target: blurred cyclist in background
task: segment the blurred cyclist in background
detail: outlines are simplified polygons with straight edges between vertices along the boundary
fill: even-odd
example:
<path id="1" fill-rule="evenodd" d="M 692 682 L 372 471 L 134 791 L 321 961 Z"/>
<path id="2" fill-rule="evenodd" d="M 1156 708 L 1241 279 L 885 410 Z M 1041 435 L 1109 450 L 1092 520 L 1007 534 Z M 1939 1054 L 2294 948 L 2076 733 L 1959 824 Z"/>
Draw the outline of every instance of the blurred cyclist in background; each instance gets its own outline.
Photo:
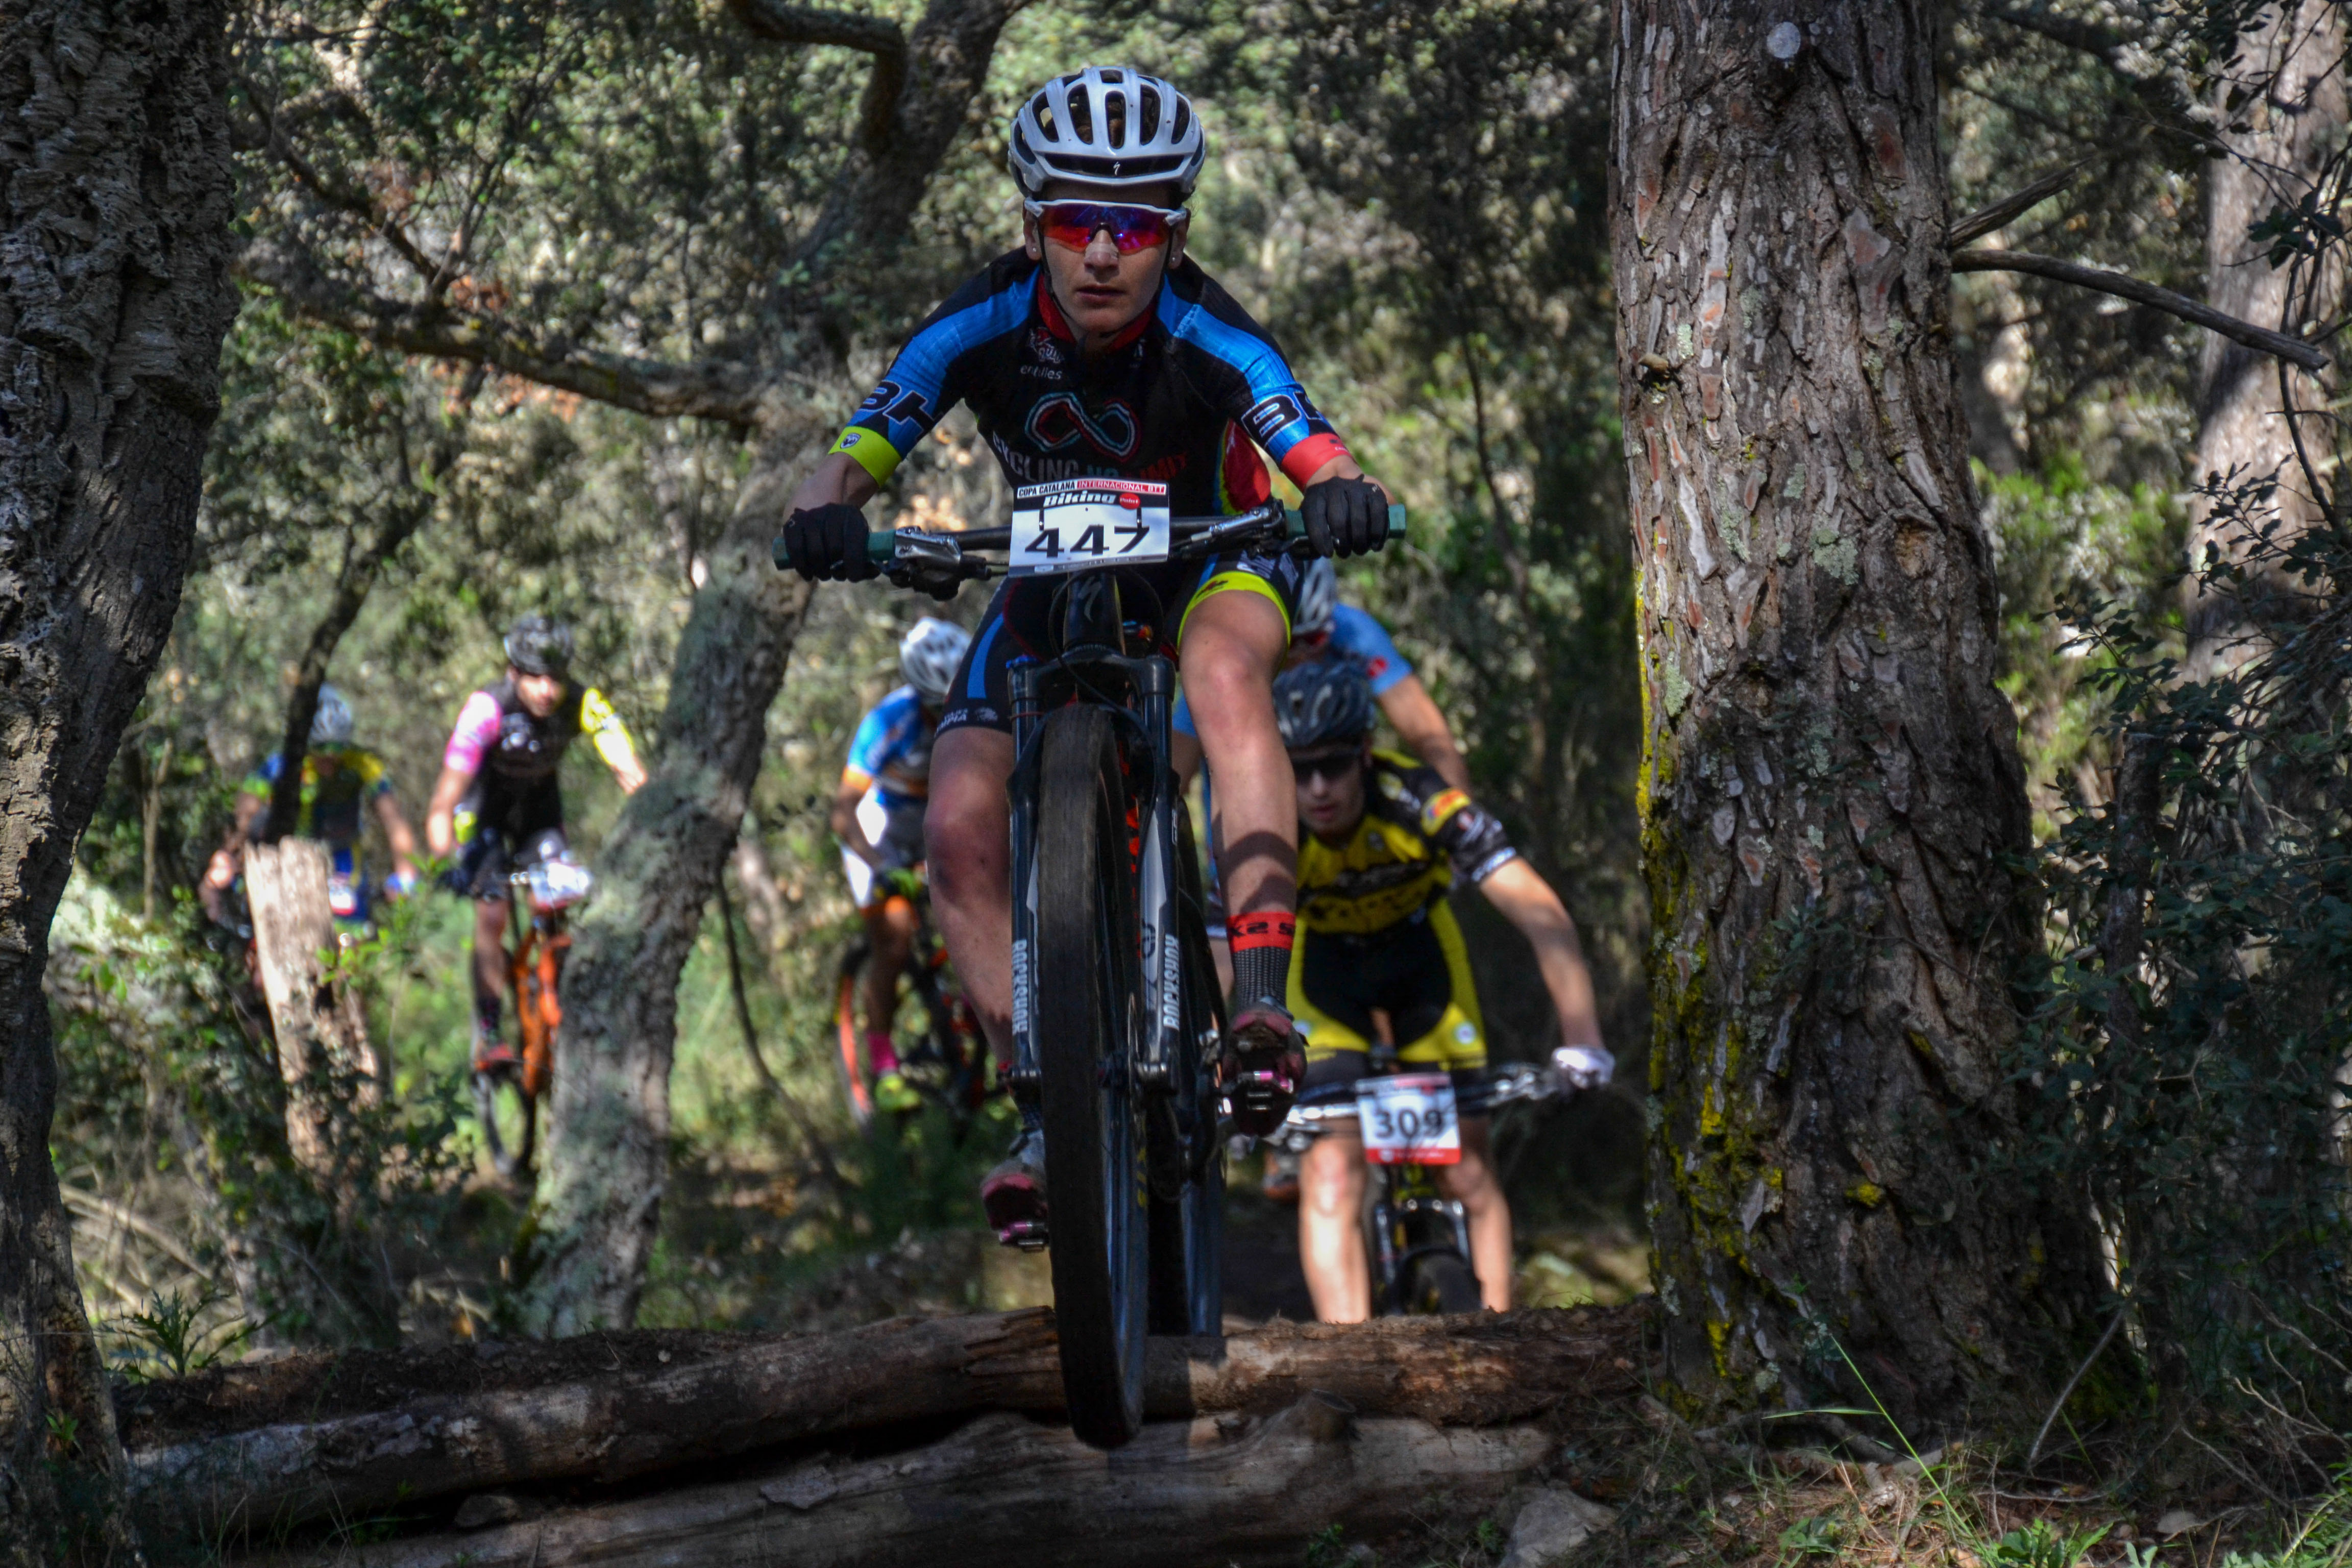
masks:
<path id="1" fill-rule="evenodd" d="M 478 901 L 472 944 L 472 978 L 476 1016 L 473 1070 L 478 1073 L 517 1062 L 516 1053 L 501 1037 L 512 876 L 539 861 L 568 856 L 559 766 L 571 742 L 586 733 L 625 795 L 635 793 L 647 778 L 627 730 L 600 690 L 572 684 L 569 671 L 575 647 L 570 628 L 541 615 L 522 616 L 504 640 L 507 667 L 504 679 L 468 696 L 451 734 L 425 817 L 428 845 L 436 857 L 456 861 L 444 881 L 453 889 Z"/>
<path id="2" fill-rule="evenodd" d="M 924 822 L 934 736 L 953 679 L 971 640 L 967 630 L 951 623 L 926 616 L 906 633 L 899 647 L 900 669 L 907 679 L 866 713 L 855 732 L 829 822 L 841 845 L 843 866 L 869 940 L 870 955 L 863 984 L 867 1060 L 877 1106 L 887 1110 L 912 1110 L 919 1099 L 901 1076 L 892 1035 L 899 976 L 907 966 L 919 923 L 918 912 L 895 873 L 919 874 L 924 857 Z"/>
<path id="3" fill-rule="evenodd" d="M 415 840 L 381 756 L 354 743 L 355 717 L 347 700 L 333 685 L 321 685 L 301 766 L 298 816 L 288 835 L 320 840 L 330 854 L 330 900 L 340 936 L 350 941 L 364 933 L 370 919 L 372 887 L 364 867 L 362 844 L 367 810 L 373 809 L 386 837 L 393 865 L 383 889 L 389 897 L 403 897 L 415 885 Z M 233 827 L 211 858 L 198 890 L 208 918 L 249 936 L 249 924 L 233 906 L 246 847 L 261 827 L 283 767 L 282 752 L 271 752 L 243 782 L 236 800 Z"/>

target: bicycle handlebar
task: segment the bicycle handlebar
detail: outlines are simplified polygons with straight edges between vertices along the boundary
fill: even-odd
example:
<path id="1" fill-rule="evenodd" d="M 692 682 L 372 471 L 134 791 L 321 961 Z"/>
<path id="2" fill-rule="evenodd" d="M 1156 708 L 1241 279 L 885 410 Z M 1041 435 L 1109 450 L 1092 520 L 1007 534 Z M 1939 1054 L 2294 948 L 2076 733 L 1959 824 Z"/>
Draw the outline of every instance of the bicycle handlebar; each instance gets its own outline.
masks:
<path id="1" fill-rule="evenodd" d="M 913 528 L 867 535 L 867 559 L 877 564 L 926 558 L 958 559 L 973 551 L 1010 548 L 1012 542 L 1012 528 L 1004 526 L 944 533 Z M 1286 543 L 1304 542 L 1307 536 L 1302 514 L 1272 500 L 1265 506 L 1241 514 L 1171 519 L 1171 545 L 1192 544 L 1212 534 L 1251 539 L 1278 521 Z M 1387 542 L 1402 541 L 1407 534 L 1406 509 L 1401 503 L 1389 506 Z"/>

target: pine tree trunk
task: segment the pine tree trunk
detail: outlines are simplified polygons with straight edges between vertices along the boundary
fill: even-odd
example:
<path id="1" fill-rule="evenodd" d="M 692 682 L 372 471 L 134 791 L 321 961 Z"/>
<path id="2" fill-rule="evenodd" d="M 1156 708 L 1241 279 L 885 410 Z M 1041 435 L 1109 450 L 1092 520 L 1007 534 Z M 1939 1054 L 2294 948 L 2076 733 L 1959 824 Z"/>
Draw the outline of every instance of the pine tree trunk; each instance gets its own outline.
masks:
<path id="1" fill-rule="evenodd" d="M 373 1105 L 379 1097 L 379 1068 L 358 996 L 351 988 L 325 977 L 321 957 L 338 942 L 330 898 L 330 860 L 324 844 L 291 837 L 248 847 L 244 868 L 257 964 L 287 1091 L 286 1127 L 289 1149 L 297 1162 L 321 1176 L 334 1171 L 337 1095 L 349 1091 L 360 1105 Z"/>
<path id="2" fill-rule="evenodd" d="M 2020 1178 L 1988 1167 L 2018 1124 L 2001 1059 L 2017 1026 L 2004 982 L 2034 932 L 2035 903 L 2004 861 L 2027 848 L 2028 819 L 2010 708 L 1994 685 L 1996 585 L 1975 509 L 1948 337 L 1947 196 L 1936 132 L 1934 7 L 1923 0 L 1630 0 L 1619 13 L 1612 217 L 1625 438 L 1639 563 L 1647 742 L 1639 790 L 1654 923 L 1650 1205 L 1673 1378 L 1698 1405 L 1869 1401 L 1846 1361 L 1915 1436 L 1962 1418 L 1972 1400 L 2024 1400 L 2047 1373 L 2053 1330 L 2078 1332 L 2086 1294 L 2078 1227 Z"/>
<path id="3" fill-rule="evenodd" d="M 2271 9 L 2245 41 L 2236 79 L 2259 79 L 2266 88 L 2231 116 L 2246 130 L 2221 133 L 2232 155 L 2208 163 L 2206 302 L 2241 320 L 2292 333 L 2304 323 L 2333 321 L 2344 298 L 2340 251 L 2330 249 L 2316 280 L 2305 268 L 2296 290 L 2301 307 L 2289 314 L 2289 270 L 2270 265 L 2266 244 L 2249 239 L 2249 227 L 2282 206 L 2293 207 L 2314 190 L 2326 161 L 2341 144 L 2347 123 L 2347 92 L 2342 68 L 2346 35 L 2339 0 L 2290 0 Z M 2294 433 L 2282 414 L 2282 365 L 2277 360 L 2215 334 L 2206 335 L 2197 384 L 2198 438 L 2189 481 L 2194 486 L 2217 474 L 2248 484 L 2281 480 L 2269 506 L 2257 509 L 2256 525 L 2275 519 L 2281 540 L 2293 539 L 2320 519 L 2312 486 L 2295 458 Z M 2242 635 L 2242 606 L 2232 595 L 2206 593 L 2194 580 L 2184 586 L 2189 606 L 2189 675 L 2200 679 L 2255 651 L 2234 644 Z M 2200 502 L 2190 534 L 2189 565 L 2197 568 L 2215 548 L 2225 560 L 2243 553 L 2244 521 Z M 2285 382 L 2298 408 L 2318 409 L 2333 395 L 2318 377 L 2284 366 Z M 2303 431 L 2316 463 L 2328 442 L 2326 426 L 2315 419 Z M 2304 285 L 2318 284 L 2304 302 Z"/>
<path id="4" fill-rule="evenodd" d="M 217 410 L 219 346 L 236 303 L 226 273 L 231 202 L 223 6 L 206 0 L 39 0 L 11 6 L 0 34 L 0 1563 L 37 1563 L 131 1551 L 119 1517 L 122 1464 L 97 1349 L 86 1319 L 47 1145 L 57 1083 L 50 1021 L 41 986 L 49 924 L 116 747 L 174 616 L 193 537 L 203 448 Z"/>
<path id="5" fill-rule="evenodd" d="M 560 1335 L 633 1324 L 668 1170 L 668 1080 L 675 1041 L 677 980 L 739 831 L 764 751 L 766 713 L 778 691 L 808 597 L 806 584 L 775 568 L 769 553 L 805 452 L 780 440 L 746 483 L 734 521 L 708 553 L 709 570 L 680 641 L 650 781 L 629 803 L 597 866 L 597 889 L 574 924 L 574 944 L 564 977 L 541 1205 L 525 1243 L 526 1310 L 534 1332 Z"/>

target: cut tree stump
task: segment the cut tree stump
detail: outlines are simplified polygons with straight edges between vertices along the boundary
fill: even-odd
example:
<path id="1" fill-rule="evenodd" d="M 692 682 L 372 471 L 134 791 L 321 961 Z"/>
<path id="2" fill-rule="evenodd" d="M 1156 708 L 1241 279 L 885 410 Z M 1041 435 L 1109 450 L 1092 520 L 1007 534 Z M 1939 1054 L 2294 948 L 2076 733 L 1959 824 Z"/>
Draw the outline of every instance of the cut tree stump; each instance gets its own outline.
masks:
<path id="1" fill-rule="evenodd" d="M 1000 1412 L 1055 1415 L 1063 1402 L 1051 1312 L 1043 1309 L 992 1316 L 895 1320 L 846 1332 L 784 1338 L 680 1336 L 677 1364 L 662 1364 L 661 1334 L 627 1334 L 625 1358 L 598 1335 L 520 1352 L 551 1378 L 453 1392 L 448 1351 L 411 1354 L 428 1391 L 404 1397 L 396 1357 L 370 1357 L 369 1408 L 355 1409 L 335 1394 L 335 1360 L 251 1369 L 249 1381 L 273 1389 L 257 1398 L 218 1373 L 184 1393 L 140 1391 L 124 1398 L 134 1497 L 147 1512 L 210 1535 L 241 1528 L 266 1531 L 327 1518 L 351 1520 L 499 1489 L 559 1481 L 618 1482 L 826 1435 Z M 1442 1426 L 1493 1426 L 1576 1405 L 1624 1405 L 1638 1396 L 1645 1306 L 1387 1321 L 1352 1327 L 1278 1324 L 1222 1339 L 1154 1339 L 1147 1365 L 1146 1415 L 1159 1418 L 1280 1410 L 1319 1390 L 1369 1417 L 1408 1417 Z M 221 1406 L 222 1428 L 201 1429 L 205 1405 Z"/>
<path id="2" fill-rule="evenodd" d="M 326 847 L 318 841 L 288 837 L 272 844 L 252 844 L 245 851 L 243 872 L 253 926 L 257 963 L 288 1091 L 286 1128 L 292 1154 L 306 1168 L 324 1173 L 331 1169 L 332 1104 L 320 1093 L 328 1074 L 352 1074 L 362 1103 L 373 1103 L 379 1070 L 358 996 L 326 977 L 321 956 L 338 942 L 330 900 L 330 863 Z"/>
<path id="3" fill-rule="evenodd" d="M 1242 1415 L 1147 1424 L 1133 1443 L 1108 1454 L 1081 1446 L 1066 1429 L 1011 1414 L 982 1415 L 943 1440 L 883 1458 L 805 1458 L 729 1479 L 551 1512 L 495 1526 L 363 1546 L 322 1546 L 258 1560 L 278 1568 L 670 1568 L 688 1563 L 789 1563 L 793 1568 L 874 1568 L 914 1563 L 952 1563 L 957 1568 L 1042 1568 L 1061 1563 L 1096 1568 L 1192 1568 L 1230 1563 L 1295 1568 L 1308 1540 L 1336 1522 L 1351 1540 L 1412 1534 L 1440 1516 L 1464 1519 L 1492 1505 L 1549 1458 L 1557 1439 L 1535 1425 L 1451 1429 L 1421 1419 L 1358 1417 L 1329 1395 L 1313 1395 L 1268 1418 Z M 529 1505 L 500 1498 L 478 1517 L 511 1518 Z"/>

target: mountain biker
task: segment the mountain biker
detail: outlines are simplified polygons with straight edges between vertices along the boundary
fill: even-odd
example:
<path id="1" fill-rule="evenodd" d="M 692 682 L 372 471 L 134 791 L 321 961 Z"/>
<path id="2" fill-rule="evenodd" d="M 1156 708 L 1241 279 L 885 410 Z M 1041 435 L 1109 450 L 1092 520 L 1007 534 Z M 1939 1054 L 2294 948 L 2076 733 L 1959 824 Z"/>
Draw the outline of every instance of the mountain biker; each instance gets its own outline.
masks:
<path id="1" fill-rule="evenodd" d="M 1384 542 L 1389 496 L 1362 472 L 1297 382 L 1274 340 L 1185 254 L 1189 198 L 1205 159 L 1205 139 L 1191 102 L 1167 82 L 1124 68 L 1091 67 L 1051 80 L 1023 100 L 1009 129 L 1009 163 L 1024 201 L 1024 243 L 952 294 L 916 332 L 796 496 L 779 546 L 805 578 L 871 579 L 862 505 L 956 401 L 968 401 L 1007 479 L 1017 486 L 1088 475 L 1165 482 L 1173 516 L 1249 510 L 1269 499 L 1270 483 L 1254 440 L 1303 491 L 1302 515 L 1318 554 L 1358 554 Z M 1217 1065 L 1244 1130 L 1278 1126 L 1306 1068 L 1282 998 L 1294 924 L 1296 810 L 1267 694 L 1288 642 L 1304 568 L 1290 553 L 1265 551 L 1131 570 L 1128 599 L 1161 648 L 1175 654 L 1223 798 L 1214 831 L 1233 917 L 1237 969 L 1232 1025 Z M 1014 764 L 1007 667 L 1048 647 L 1054 582 L 1016 577 L 999 590 L 963 663 L 938 732 L 926 832 L 934 903 L 953 960 L 1001 1063 L 1010 1059 L 1012 1000 L 1008 782 Z M 1025 1099 L 1022 1136 L 983 1184 L 983 1204 L 1002 1240 L 1045 1220 L 1042 1120 Z"/>
<path id="2" fill-rule="evenodd" d="M 503 641 L 507 665 L 503 679 L 469 695 L 451 732 L 425 818 L 428 844 L 435 856 L 456 862 L 444 880 L 478 902 L 471 950 L 475 1020 L 473 1071 L 515 1065 L 517 1053 L 501 1039 L 511 873 L 567 853 L 558 765 L 572 742 L 585 732 L 625 794 L 635 794 L 646 778 L 625 727 L 601 691 L 569 679 L 574 644 L 570 627 L 536 614 L 520 619 Z"/>
<path id="3" fill-rule="evenodd" d="M 1405 1067 L 1452 1075 L 1461 1120 L 1461 1162 L 1435 1168 L 1442 1191 L 1465 1205 L 1482 1298 L 1490 1310 L 1508 1310 L 1512 1286 L 1511 1215 L 1490 1160 L 1483 1084 L 1485 1031 L 1466 950 L 1445 896 L 1457 879 L 1472 884 L 1528 940 L 1567 1043 L 1554 1052 L 1554 1063 L 1579 1088 L 1606 1083 L 1614 1062 L 1601 1044 L 1591 984 L 1572 922 L 1557 896 L 1507 841 L 1501 824 L 1431 769 L 1370 745 L 1374 702 L 1364 677 L 1345 661 L 1316 660 L 1282 674 L 1273 687 L 1277 721 L 1294 771 L 1300 828 L 1298 938 L 1288 979 L 1288 1006 L 1307 1037 L 1308 1069 L 1297 1104 L 1318 1133 L 1303 1163 L 1299 1229 L 1302 1262 L 1319 1319 L 1357 1322 L 1370 1314 L 1370 1278 L 1360 1224 L 1365 1178 L 1362 1143 L 1353 1110 L 1357 1082 L 1366 1076 L 1380 1011 Z"/>
<path id="4" fill-rule="evenodd" d="M 393 898 L 404 896 L 415 885 L 415 839 L 381 756 L 354 743 L 355 716 L 347 700 L 333 685 L 321 685 L 303 757 L 297 818 L 290 835 L 323 841 L 330 853 L 330 903 L 340 932 L 355 934 L 364 930 L 371 911 L 371 889 L 361 856 L 365 811 L 373 810 L 385 837 L 394 866 L 383 889 Z M 242 924 L 232 917 L 228 898 L 242 872 L 244 850 L 267 813 L 283 765 L 282 754 L 272 751 L 242 783 L 236 805 L 233 826 L 209 861 L 198 892 L 208 917 L 223 925 Z"/>
<path id="5" fill-rule="evenodd" d="M 1380 711 L 1406 748 L 1456 789 L 1468 789 L 1468 771 L 1450 728 L 1422 680 L 1378 619 L 1361 609 L 1338 601 L 1336 566 L 1327 559 L 1310 563 L 1300 591 L 1287 665 L 1292 667 L 1318 658 L 1344 658 L 1354 664 L 1367 679 Z M 1197 765 L 1199 752 L 1189 704 L 1180 696 L 1171 724 L 1180 737 L 1174 752 L 1180 773 L 1189 778 Z"/>
<path id="6" fill-rule="evenodd" d="M 892 1035 L 899 980 L 912 950 L 919 918 L 910 900 L 895 889 L 888 873 L 919 870 L 924 858 L 923 826 L 934 737 L 950 688 L 971 640 L 969 632 L 955 624 L 925 616 L 908 631 L 900 643 L 899 662 L 907 680 L 866 714 L 856 731 L 829 822 L 841 845 L 843 866 L 867 933 L 870 954 L 864 984 L 867 1063 L 875 1080 L 875 1104 L 886 1110 L 912 1110 L 919 1101 L 900 1073 Z"/>

